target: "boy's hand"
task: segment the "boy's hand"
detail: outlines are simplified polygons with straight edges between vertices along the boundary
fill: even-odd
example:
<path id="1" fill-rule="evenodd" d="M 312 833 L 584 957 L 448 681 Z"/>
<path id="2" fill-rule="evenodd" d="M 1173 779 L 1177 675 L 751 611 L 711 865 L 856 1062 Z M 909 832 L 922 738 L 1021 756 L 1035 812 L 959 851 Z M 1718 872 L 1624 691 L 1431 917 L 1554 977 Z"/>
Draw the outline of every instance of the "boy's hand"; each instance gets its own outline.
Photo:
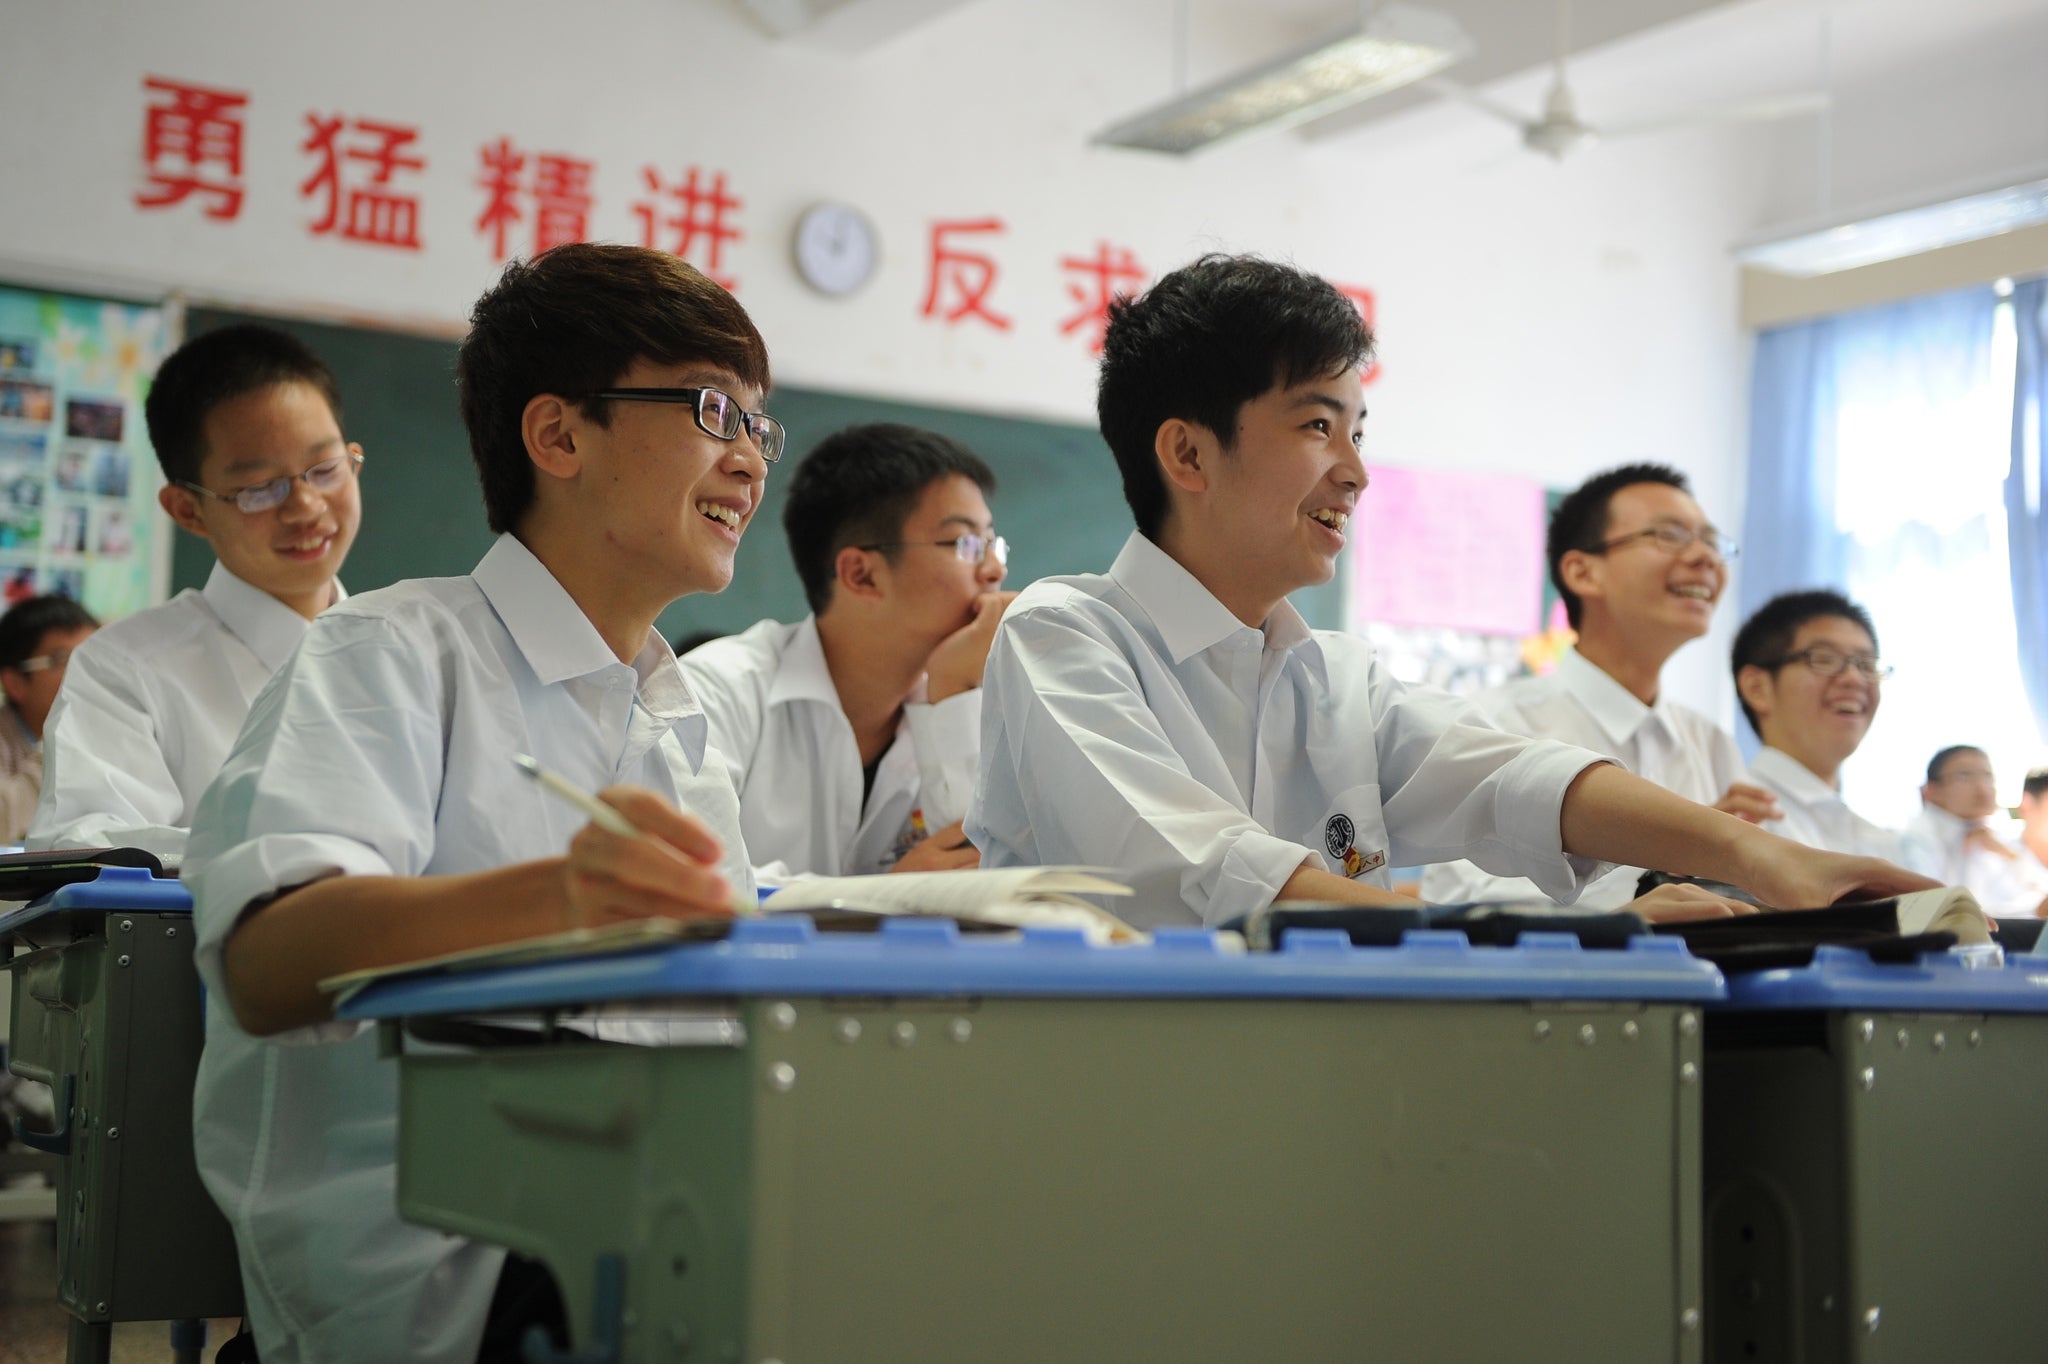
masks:
<path id="1" fill-rule="evenodd" d="M 1767 906 L 1785 909 L 1821 908 L 1843 901 L 1876 900 L 1921 890 L 1940 888 L 1942 883 L 1879 859 L 1830 852 L 1763 835 L 1740 884 Z"/>
<path id="2" fill-rule="evenodd" d="M 1661 885 L 1623 907 L 1652 923 L 1684 922 L 1756 913 L 1755 907 L 1744 902 L 1723 897 L 1694 884 L 1674 882 Z"/>
<path id="3" fill-rule="evenodd" d="M 733 888 L 717 868 L 724 849 L 702 820 L 680 811 L 653 791 L 633 786 L 614 786 L 598 793 L 598 799 L 614 808 L 641 832 L 638 837 L 624 837 L 588 823 L 572 840 L 564 868 L 572 921 L 577 926 L 594 926 L 619 920 L 660 916 L 679 918 L 732 914 Z"/>
<path id="4" fill-rule="evenodd" d="M 1782 818 L 1782 813 L 1774 796 L 1766 789 L 1754 785 L 1737 782 L 1732 784 L 1712 808 L 1737 816 L 1753 824 L 1761 824 Z"/>
<path id="5" fill-rule="evenodd" d="M 915 845 L 891 868 L 891 872 L 918 872 L 971 869 L 979 866 L 979 850 L 966 839 L 963 819 L 946 826 Z"/>
<path id="6" fill-rule="evenodd" d="M 1003 613 L 1019 593 L 1015 592 L 985 592 L 976 597 L 973 605 L 974 619 L 935 646 L 927 662 L 927 698 L 932 704 L 980 686 L 994 633 Z"/>

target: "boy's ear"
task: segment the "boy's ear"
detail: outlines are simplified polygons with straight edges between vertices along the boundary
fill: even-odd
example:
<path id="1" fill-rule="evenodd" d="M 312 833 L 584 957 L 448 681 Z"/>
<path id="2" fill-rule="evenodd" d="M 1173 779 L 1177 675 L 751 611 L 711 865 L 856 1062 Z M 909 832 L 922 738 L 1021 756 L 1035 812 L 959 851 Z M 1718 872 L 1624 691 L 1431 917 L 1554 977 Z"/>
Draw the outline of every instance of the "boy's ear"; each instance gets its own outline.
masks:
<path id="1" fill-rule="evenodd" d="M 1581 599 L 1603 597 L 1604 593 L 1594 556 L 1578 550 L 1565 552 L 1559 561 L 1559 571 L 1566 587 Z"/>
<path id="2" fill-rule="evenodd" d="M 187 489 L 167 483 L 158 490 L 159 505 L 178 527 L 209 541 L 210 535 L 199 513 L 198 496 Z"/>
<path id="3" fill-rule="evenodd" d="M 16 668 L 0 668 L 0 693 L 4 693 L 7 701 L 18 708 L 26 698 L 29 690 L 29 677 Z"/>
<path id="4" fill-rule="evenodd" d="M 1774 677 L 1769 671 L 1758 665 L 1750 664 L 1744 666 L 1736 675 L 1736 685 L 1741 698 L 1760 719 L 1768 717 L 1774 697 Z"/>
<path id="5" fill-rule="evenodd" d="M 1162 423 L 1155 434 L 1155 453 L 1163 477 L 1169 484 L 1189 493 L 1200 493 L 1208 490 L 1204 429 L 1184 419 L 1171 418 Z"/>
<path id="6" fill-rule="evenodd" d="M 835 560 L 835 596 L 842 596 L 875 600 L 884 596 L 883 588 L 875 573 L 871 552 L 851 546 L 841 548 Z"/>
<path id="7" fill-rule="evenodd" d="M 569 402 L 553 394 L 540 394 L 530 399 L 523 410 L 521 424 L 523 440 L 530 459 L 541 472 L 560 479 L 573 478 L 581 472 L 582 461 L 575 444 L 575 428 L 580 425 L 581 415 Z"/>

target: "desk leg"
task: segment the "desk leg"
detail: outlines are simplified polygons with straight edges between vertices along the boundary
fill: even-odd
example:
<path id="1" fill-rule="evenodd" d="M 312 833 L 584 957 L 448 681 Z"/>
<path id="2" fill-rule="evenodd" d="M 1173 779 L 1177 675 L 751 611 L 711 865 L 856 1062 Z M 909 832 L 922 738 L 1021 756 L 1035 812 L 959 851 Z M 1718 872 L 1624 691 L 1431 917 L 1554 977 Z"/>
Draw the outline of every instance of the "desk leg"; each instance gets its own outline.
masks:
<path id="1" fill-rule="evenodd" d="M 174 1364 L 203 1364 L 204 1351 L 207 1343 L 208 1325 L 205 1319 L 174 1320 L 170 1325 L 170 1342 Z"/>
<path id="2" fill-rule="evenodd" d="M 109 1364 L 113 1328 L 111 1323 L 87 1323 L 74 1318 L 70 1321 L 67 1339 L 66 1364 Z"/>

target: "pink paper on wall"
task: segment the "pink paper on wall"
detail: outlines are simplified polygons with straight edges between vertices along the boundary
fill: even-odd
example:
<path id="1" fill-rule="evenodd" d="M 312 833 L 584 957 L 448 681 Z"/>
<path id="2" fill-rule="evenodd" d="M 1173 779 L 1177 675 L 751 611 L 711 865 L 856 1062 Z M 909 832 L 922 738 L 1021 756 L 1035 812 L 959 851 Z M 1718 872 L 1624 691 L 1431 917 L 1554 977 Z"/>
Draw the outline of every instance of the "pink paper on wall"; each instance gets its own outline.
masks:
<path id="1" fill-rule="evenodd" d="M 1494 475 L 1380 467 L 1371 470 L 1371 482 L 1353 519 L 1350 614 L 1354 623 L 1447 628 L 1481 634 L 1524 635 L 1538 631 L 1545 566 L 1543 544 L 1546 515 L 1545 491 L 1537 481 Z"/>

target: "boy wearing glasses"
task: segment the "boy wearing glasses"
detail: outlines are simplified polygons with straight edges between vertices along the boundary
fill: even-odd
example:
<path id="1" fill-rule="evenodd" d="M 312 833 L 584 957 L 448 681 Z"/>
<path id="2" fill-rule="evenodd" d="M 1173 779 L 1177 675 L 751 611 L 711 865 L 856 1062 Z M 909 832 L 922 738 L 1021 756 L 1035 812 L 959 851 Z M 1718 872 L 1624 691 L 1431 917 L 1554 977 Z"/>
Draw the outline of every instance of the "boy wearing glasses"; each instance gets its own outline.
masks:
<path id="1" fill-rule="evenodd" d="M 342 438 L 338 386 L 325 364 L 298 340 L 268 327 L 238 324 L 198 336 L 164 360 L 144 407 L 150 436 L 165 479 L 159 503 L 178 526 L 210 542 L 217 559 L 205 586 L 114 623 L 76 651 L 44 739 L 44 786 L 27 841 L 31 847 L 140 845 L 165 856 L 182 853 L 197 800 L 222 763 L 257 693 L 297 646 L 312 618 L 346 595 L 336 577 L 358 530 L 360 448 Z"/>
<path id="2" fill-rule="evenodd" d="M 1924 808 L 1902 831 L 1905 864 L 1946 884 L 1966 886 L 1991 915 L 2048 916 L 2048 876 L 2026 851 L 2001 838 L 2006 820 L 1998 800 L 1995 774 L 1989 756 L 1978 747 L 1957 745 L 1939 751 L 1930 762 L 1921 792 Z"/>
<path id="3" fill-rule="evenodd" d="M 1486 722 L 1517 735 L 1563 741 L 1600 754 L 1666 790 L 1756 823 L 1781 814 L 1771 793 L 1751 783 L 1733 738 L 1708 718 L 1662 695 L 1661 670 L 1678 649 L 1707 632 L 1736 550 L 1693 499 L 1685 475 L 1665 465 L 1626 465 L 1597 474 L 1567 496 L 1553 512 L 1545 540 L 1550 575 L 1578 639 L 1552 674 L 1515 680 L 1470 699 Z M 1542 899 L 1539 889 L 1527 880 L 1494 876 L 1466 861 L 1431 866 L 1422 879 L 1424 898 L 1443 903 Z M 1666 900 L 1684 900 L 1696 893 L 1683 886 L 1662 887 L 1636 905 L 1640 867 L 1622 866 L 1587 888 L 1576 903 L 1585 909 L 1657 908 Z"/>
<path id="4" fill-rule="evenodd" d="M 1742 711 L 1763 744 L 1750 768 L 1751 781 L 1773 795 L 1783 815 L 1764 827 L 1811 846 L 1899 861 L 1902 853 L 1899 835 L 1864 819 L 1848 807 L 1840 795 L 1840 768 L 1862 743 L 1881 701 L 1881 681 L 1891 671 L 1879 661 L 1873 626 L 1866 611 L 1836 591 L 1818 590 L 1781 594 L 1765 604 L 1741 627 L 1732 646 L 1731 662 Z"/>
<path id="5" fill-rule="evenodd" d="M 43 773 L 42 740 L 49 714 L 65 676 L 71 653 L 98 629 L 98 621 L 77 602 L 63 595 L 44 595 L 22 600 L 0 616 L 0 691 L 4 691 L 6 704 L 0 711 L 0 841 L 17 844 L 25 835 L 38 800 Z"/>
<path id="6" fill-rule="evenodd" d="M 395 1207 L 395 1079 L 372 1034 L 334 1021 L 318 982 L 335 974 L 622 919 L 723 913 L 753 896 L 735 789 L 655 619 L 679 596 L 724 588 L 783 430 L 759 411 L 769 383 L 768 352 L 747 314 L 726 291 L 674 256 L 635 247 L 575 243 L 511 265 L 476 304 L 457 365 L 461 407 L 496 541 L 469 576 L 408 581 L 349 600 L 323 614 L 262 696 L 197 814 L 184 874 L 196 897 L 196 961 L 208 989 L 207 1037 L 195 1089 L 195 1143 L 204 1180 L 235 1228 L 255 1343 L 265 1363 L 515 1360 L 526 1324 L 560 1327 L 560 1300 L 544 1270 L 499 1250 L 401 1223 Z M 520 753 L 607 801 L 640 831 L 626 838 L 602 830 L 513 769 Z"/>
<path id="7" fill-rule="evenodd" d="M 980 857 L 959 826 L 978 770 L 981 680 L 990 641 L 1012 594 L 1001 593 L 1008 546 L 994 531 L 986 496 L 995 490 L 995 476 L 975 453 L 944 435 L 896 423 L 850 427 L 824 439 L 793 472 L 784 515 L 790 550 L 814 614 L 793 626 L 769 621 L 696 650 L 682 661 L 685 673 L 711 720 L 713 740 L 733 766 L 745 838 L 760 881 L 772 885 L 802 874 L 841 875 L 973 867 Z"/>
<path id="8" fill-rule="evenodd" d="M 1249 257 L 1209 257 L 1167 275 L 1142 297 L 1111 306 L 1097 408 L 1138 526 L 1107 574 L 1043 579 L 1022 592 L 998 629 L 985 680 L 983 767 L 966 825 L 989 865 L 1078 864 L 1112 867 L 1138 890 L 1135 919 L 1217 924 L 1285 899 L 1407 904 L 1388 889 L 1388 867 L 1468 856 L 1495 874 L 1533 876 L 1550 895 L 1569 900 L 1609 861 L 1634 861 L 1739 884 L 1769 904 L 1821 905 L 1855 890 L 1921 887 L 1922 879 L 1881 863 L 1810 850 L 1656 787 L 1580 747 L 1518 738 L 1475 723 L 1451 697 L 1398 683 L 1355 635 L 1309 630 L 1286 596 L 1331 577 L 1367 477 L 1360 449 L 1365 411 L 1359 372 L 1373 339 L 1351 302 L 1326 282 L 1290 267 Z M 1728 902 L 1697 892 L 1689 913 L 1727 914 Z"/>

